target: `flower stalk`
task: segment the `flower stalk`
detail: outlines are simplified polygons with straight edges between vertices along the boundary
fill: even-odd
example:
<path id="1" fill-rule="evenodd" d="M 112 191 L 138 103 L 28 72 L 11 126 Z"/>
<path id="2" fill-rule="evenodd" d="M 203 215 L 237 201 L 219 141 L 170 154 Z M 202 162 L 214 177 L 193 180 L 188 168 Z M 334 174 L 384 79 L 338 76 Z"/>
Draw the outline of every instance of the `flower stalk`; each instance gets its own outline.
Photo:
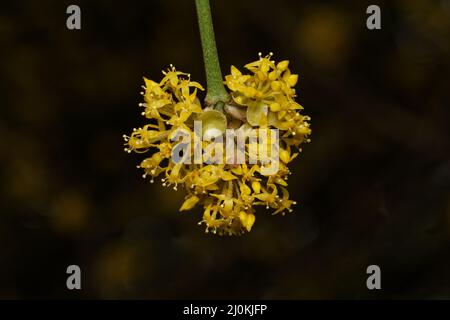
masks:
<path id="1" fill-rule="evenodd" d="M 218 55 L 213 27 L 210 5 L 208 0 L 195 0 L 201 40 L 202 46 L 205 69 L 207 84 L 207 91 L 205 101 L 207 105 L 212 106 L 218 104 L 222 105 L 230 100 L 230 97 L 224 86 Z"/>

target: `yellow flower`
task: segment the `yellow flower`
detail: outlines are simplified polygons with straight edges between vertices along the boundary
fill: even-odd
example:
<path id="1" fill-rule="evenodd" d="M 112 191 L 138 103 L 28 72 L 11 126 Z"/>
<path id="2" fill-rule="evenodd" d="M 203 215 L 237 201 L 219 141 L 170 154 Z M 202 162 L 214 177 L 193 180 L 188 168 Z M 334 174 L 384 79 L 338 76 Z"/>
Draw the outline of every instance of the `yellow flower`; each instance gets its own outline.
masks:
<path id="1" fill-rule="evenodd" d="M 241 212 L 240 211 L 239 218 L 242 224 L 246 229 L 249 233 L 255 221 L 255 215 L 251 213 Z"/>
<path id="2" fill-rule="evenodd" d="M 299 145 L 309 141 L 310 132 L 309 117 L 301 114 L 303 107 L 295 101 L 295 86 L 298 81 L 298 75 L 291 73 L 288 60 L 276 63 L 270 54 L 246 65 L 247 75 L 232 65 L 230 74 L 225 77 L 225 83 L 230 91 L 232 99 L 224 108 L 226 115 L 222 111 L 202 107 L 197 93 L 204 90 L 200 84 L 191 80 L 189 74 L 178 71 L 172 66 L 166 71 L 162 80 L 158 82 L 144 78 L 144 102 L 139 104 L 144 110 L 141 114 L 148 120 L 147 124 L 134 130 L 129 136 L 125 136 L 125 152 L 150 153 L 137 167 L 144 170 L 143 178 L 150 177 L 151 183 L 159 176 L 163 186 L 177 188 L 181 185 L 186 191 L 186 197 L 179 211 L 191 210 L 197 205 L 203 206 L 203 219 L 198 223 L 206 225 L 206 232 L 233 235 L 250 232 L 255 222 L 256 207 L 260 205 L 274 209 L 273 214 L 291 212 L 295 201 L 290 200 L 287 185 L 288 177 L 291 173 L 287 165 L 300 153 Z M 187 132 L 190 139 L 201 138 L 197 135 L 224 136 L 226 127 L 234 126 L 245 132 L 254 128 L 275 128 L 279 130 L 279 166 L 275 173 L 263 175 L 264 163 L 274 159 L 274 155 L 259 156 L 262 162 L 256 164 L 227 162 L 222 164 L 192 163 L 175 163 L 171 156 L 177 142 L 170 139 L 180 128 Z M 203 133 L 195 132 L 193 124 L 197 120 L 202 121 Z M 276 143 L 271 137 L 265 137 L 260 141 L 268 147 Z M 256 146 L 248 142 L 242 152 L 246 155 Z M 201 141 L 200 146 L 204 148 L 217 143 L 213 141 Z"/>
<path id="3" fill-rule="evenodd" d="M 180 211 L 189 210 L 191 209 L 198 203 L 199 199 L 197 196 L 193 195 L 189 197 L 188 197 L 183 204 L 180 209 Z"/>
<path id="4" fill-rule="evenodd" d="M 231 74 L 225 77 L 225 82 L 227 86 L 232 92 L 233 99 L 236 104 L 247 107 L 247 121 L 253 126 L 267 127 L 268 125 L 292 127 L 281 120 L 287 116 L 286 120 L 290 120 L 296 114 L 295 110 L 302 108 L 294 101 L 295 95 L 295 89 L 293 89 L 298 80 L 298 75 L 292 73 L 288 67 L 289 61 L 285 60 L 276 64 L 271 60 L 272 54 L 253 62 L 246 65 L 245 68 L 252 72 L 252 75 L 244 75 L 234 66 L 231 67 Z"/>

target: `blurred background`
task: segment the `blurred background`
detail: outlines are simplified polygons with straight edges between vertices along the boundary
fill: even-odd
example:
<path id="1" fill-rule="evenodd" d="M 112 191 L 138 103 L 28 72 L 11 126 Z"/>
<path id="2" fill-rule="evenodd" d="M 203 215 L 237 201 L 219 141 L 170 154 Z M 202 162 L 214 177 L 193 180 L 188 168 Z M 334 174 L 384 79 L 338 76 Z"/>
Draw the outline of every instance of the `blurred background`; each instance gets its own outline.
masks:
<path id="1" fill-rule="evenodd" d="M 450 0 L 376 1 L 382 11 L 382 30 L 369 31 L 366 27 L 366 9 L 373 1 L 311 1 L 211 0 L 218 47 L 224 75 L 232 64 L 239 67 L 258 58 L 256 53 L 273 51 L 277 60 L 290 59 L 292 69 L 299 74 L 298 99 L 312 119 L 312 143 L 305 146 L 303 154 L 293 162 L 293 175 L 289 181 L 292 197 L 300 203 L 293 214 L 284 217 L 268 215 L 262 207 L 252 233 L 239 237 L 222 237 L 205 234 L 203 226 L 198 226 L 202 209 L 178 213 L 184 195 L 143 180 L 136 166 L 144 156 L 124 153 L 122 135 L 145 123 L 138 107 L 143 76 L 159 80 L 170 62 L 205 85 L 194 1 L 127 1 L 114 4 L 109 1 L 19 1 L 2 3 L 0 17 L 0 134 L 1 138 L 0 159 L 0 298 L 117 298 L 172 299 L 189 298 L 349 299 L 450 298 L 450 113 L 449 109 L 450 35 Z M 373 263 L 382 267 L 382 290 L 369 291 L 366 287 L 366 268 Z M 81 6 L 82 30 L 72 32 L 66 28 L 66 9 L 71 3 Z M 82 291 L 66 290 L 66 268 L 73 263 L 82 269 Z"/>

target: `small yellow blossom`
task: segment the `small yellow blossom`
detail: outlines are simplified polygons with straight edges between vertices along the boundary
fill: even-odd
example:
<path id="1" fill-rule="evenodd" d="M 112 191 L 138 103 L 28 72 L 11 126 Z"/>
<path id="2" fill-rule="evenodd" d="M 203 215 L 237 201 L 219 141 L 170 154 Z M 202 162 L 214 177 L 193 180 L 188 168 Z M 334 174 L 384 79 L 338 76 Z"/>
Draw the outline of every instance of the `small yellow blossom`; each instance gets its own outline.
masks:
<path id="1" fill-rule="evenodd" d="M 191 209 L 198 203 L 199 199 L 197 196 L 193 195 L 189 197 L 188 197 L 183 204 L 180 209 L 180 211 L 189 210 Z"/>

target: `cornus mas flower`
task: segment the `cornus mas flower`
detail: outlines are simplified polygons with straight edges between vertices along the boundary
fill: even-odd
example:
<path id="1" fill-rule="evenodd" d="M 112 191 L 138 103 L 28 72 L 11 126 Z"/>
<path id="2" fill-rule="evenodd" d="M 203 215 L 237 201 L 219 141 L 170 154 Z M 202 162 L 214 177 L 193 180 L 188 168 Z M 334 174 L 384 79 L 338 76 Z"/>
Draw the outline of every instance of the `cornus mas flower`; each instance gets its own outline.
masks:
<path id="1" fill-rule="evenodd" d="M 295 86 L 298 79 L 297 75 L 290 72 L 288 60 L 276 63 L 270 54 L 246 65 L 247 72 L 243 73 L 232 65 L 230 75 L 225 76 L 225 83 L 231 94 L 231 99 L 225 103 L 202 107 L 197 92 L 204 90 L 200 84 L 191 80 L 190 75 L 176 70 L 173 66 L 165 72 L 162 80 L 158 82 L 144 78 L 145 84 L 143 94 L 145 102 L 138 105 L 143 109 L 142 114 L 149 122 L 142 127 L 134 129 L 130 136 L 125 136 L 125 152 L 150 153 L 138 167 L 144 171 L 143 178 L 149 177 L 152 183 L 158 176 L 163 186 L 175 188 L 184 187 L 187 196 L 179 211 L 189 210 L 198 205 L 203 207 L 203 219 L 198 223 L 206 225 L 206 232 L 233 235 L 250 231 L 255 221 L 256 206 L 264 206 L 274 214 L 291 212 L 296 202 L 289 199 L 287 179 L 291 173 L 287 165 L 301 152 L 300 145 L 304 142 L 309 142 L 308 136 L 311 132 L 308 122 L 311 118 L 301 114 L 302 106 L 295 101 Z M 261 155 L 259 163 L 241 163 L 223 160 L 216 163 L 177 162 L 173 160 L 173 152 L 179 142 L 175 137 L 180 130 L 186 133 L 194 142 L 196 137 L 200 147 L 204 149 L 220 143 L 215 139 L 201 139 L 224 136 L 228 127 L 245 133 L 253 128 L 262 129 L 278 129 L 279 139 L 275 142 L 272 137 L 261 136 L 257 146 L 254 141 L 246 140 L 243 151 L 247 156 L 252 149 L 260 151 L 262 145 L 270 146 L 276 144 L 279 158 L 278 171 L 268 174 L 263 170 L 265 159 Z M 195 121 L 202 121 L 202 132 L 197 132 L 194 128 Z M 188 146 L 193 153 L 197 145 Z M 273 153 L 264 157 L 274 157 Z"/>

